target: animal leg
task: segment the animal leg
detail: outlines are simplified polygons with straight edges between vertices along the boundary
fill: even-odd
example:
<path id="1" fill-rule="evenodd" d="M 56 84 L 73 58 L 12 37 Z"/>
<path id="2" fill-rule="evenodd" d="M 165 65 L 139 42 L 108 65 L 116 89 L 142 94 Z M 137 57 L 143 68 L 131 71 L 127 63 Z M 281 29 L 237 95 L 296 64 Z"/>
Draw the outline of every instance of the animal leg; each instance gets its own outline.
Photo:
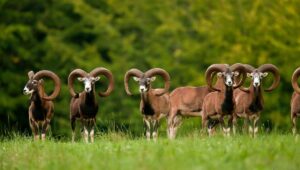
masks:
<path id="1" fill-rule="evenodd" d="M 225 136 L 229 136 L 229 133 L 227 132 L 230 132 L 230 128 L 226 128 L 225 125 L 224 118 L 222 115 L 219 119 L 220 124 L 223 131 L 223 135 Z"/>
<path id="2" fill-rule="evenodd" d="M 75 134 L 76 122 L 76 118 L 72 117 L 70 119 L 72 131 L 72 142 L 75 142 Z"/>
<path id="3" fill-rule="evenodd" d="M 237 121 L 237 117 L 238 116 L 234 115 L 232 117 L 232 123 L 233 135 L 236 135 L 236 131 Z"/>
<path id="4" fill-rule="evenodd" d="M 96 125 L 96 118 L 93 119 L 89 121 L 92 121 L 91 124 L 90 137 L 91 143 L 94 143 L 94 128 Z"/>
<path id="5" fill-rule="evenodd" d="M 168 128 L 167 129 L 167 134 L 169 139 L 173 139 L 175 138 L 174 131 L 174 120 L 176 116 L 176 114 L 177 110 L 176 112 L 173 108 L 173 110 L 171 110 L 168 118 L 167 121 Z"/>
<path id="6" fill-rule="evenodd" d="M 291 118 L 292 122 L 292 132 L 294 136 L 297 134 L 297 118 L 294 113 Z"/>
<path id="7" fill-rule="evenodd" d="M 88 133 L 89 135 L 87 127 L 87 121 L 82 119 L 81 123 L 82 121 L 83 131 L 82 132 L 84 139 L 85 142 L 88 143 Z"/>
<path id="8" fill-rule="evenodd" d="M 48 129 L 50 123 L 50 119 L 47 118 L 43 123 L 42 126 L 42 135 L 41 135 L 43 142 L 46 138 L 46 133 Z"/>
<path id="9" fill-rule="evenodd" d="M 144 125 L 146 132 L 146 136 L 147 140 L 150 140 L 151 136 L 151 125 L 149 120 L 145 117 L 143 119 Z"/>
<path id="10" fill-rule="evenodd" d="M 174 139 L 176 137 L 177 131 L 180 126 L 181 126 L 182 122 L 182 116 L 179 115 L 175 117 L 174 122 L 173 133 Z"/>
<path id="11" fill-rule="evenodd" d="M 34 136 L 34 140 L 39 140 L 38 127 L 38 123 L 33 120 L 34 119 L 29 119 L 29 123 L 32 130 Z"/>
<path id="12" fill-rule="evenodd" d="M 207 130 L 208 120 L 207 115 L 206 117 L 203 113 L 202 120 L 202 128 L 201 132 L 202 130 L 201 134 L 204 135 L 208 129 Z"/>
<path id="13" fill-rule="evenodd" d="M 159 120 L 153 120 L 152 124 L 153 122 L 153 129 L 152 136 L 154 141 L 157 141 L 158 135 Z"/>
<path id="14" fill-rule="evenodd" d="M 247 133 L 250 132 L 249 127 L 249 119 L 247 116 L 244 120 L 243 125 L 243 133 Z"/>

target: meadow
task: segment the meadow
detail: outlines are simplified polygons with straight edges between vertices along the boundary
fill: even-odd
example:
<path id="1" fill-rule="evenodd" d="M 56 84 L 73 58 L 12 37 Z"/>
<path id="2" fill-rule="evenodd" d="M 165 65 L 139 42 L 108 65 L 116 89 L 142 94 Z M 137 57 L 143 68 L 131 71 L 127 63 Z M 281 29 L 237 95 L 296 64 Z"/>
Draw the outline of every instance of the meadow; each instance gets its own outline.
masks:
<path id="1" fill-rule="evenodd" d="M 299 155 L 300 155 L 299 141 L 290 134 L 285 134 L 276 132 L 269 134 L 261 134 L 255 138 L 251 138 L 246 135 L 238 135 L 230 137 L 224 137 L 220 134 L 213 137 L 199 136 L 196 132 L 185 136 L 181 136 L 174 140 L 168 140 L 165 136 L 161 136 L 156 142 L 152 141 L 148 141 L 141 137 L 133 137 L 130 135 L 122 133 L 111 132 L 106 134 L 98 134 L 93 144 L 86 144 L 80 140 L 72 144 L 69 139 L 57 139 L 51 138 L 45 142 L 39 141 L 35 143 L 31 137 L 22 135 L 12 135 L 0 141 L 0 169 L 23 169 L 107 169 L 193 169 L 262 169 L 299 169 L 300 165 Z"/>

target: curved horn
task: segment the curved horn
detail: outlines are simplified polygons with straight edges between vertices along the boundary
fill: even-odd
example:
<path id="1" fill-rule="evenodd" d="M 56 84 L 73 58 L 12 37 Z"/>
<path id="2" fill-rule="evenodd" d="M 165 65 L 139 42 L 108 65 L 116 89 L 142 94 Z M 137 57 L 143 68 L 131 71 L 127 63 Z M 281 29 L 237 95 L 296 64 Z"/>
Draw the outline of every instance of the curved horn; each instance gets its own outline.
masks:
<path id="1" fill-rule="evenodd" d="M 92 76 L 95 77 L 99 75 L 104 75 L 107 79 L 108 77 L 109 83 L 109 85 L 106 91 L 104 92 L 99 92 L 98 95 L 102 97 L 106 97 L 107 96 L 111 93 L 114 88 L 114 81 L 112 73 L 107 69 L 103 67 L 98 67 L 94 69 L 90 72 L 91 77 Z"/>
<path id="2" fill-rule="evenodd" d="M 127 71 L 124 77 L 124 82 L 125 90 L 128 95 L 132 95 L 129 89 L 128 82 L 131 76 L 134 76 L 140 78 L 142 77 L 144 73 L 139 70 L 135 68 L 132 69 L 128 70 L 130 71 Z"/>
<path id="3" fill-rule="evenodd" d="M 243 64 L 243 65 L 245 69 L 246 73 L 251 73 L 256 69 L 254 67 L 248 64 Z M 250 91 L 249 88 L 245 88 L 247 87 L 240 86 L 239 89 L 245 92 L 249 92 Z M 240 74 L 237 78 L 238 81 L 240 81 L 240 76 L 241 76 Z"/>
<path id="4" fill-rule="evenodd" d="M 300 75 L 300 67 L 298 68 L 294 71 L 294 72 L 292 76 L 292 86 L 294 90 L 295 91 L 300 94 L 300 89 L 298 84 L 297 81 Z"/>
<path id="5" fill-rule="evenodd" d="M 272 64 L 265 64 L 261 66 L 258 69 L 259 71 L 263 73 L 264 72 L 270 72 L 274 75 L 274 79 L 273 84 L 269 88 L 264 90 L 264 91 L 269 92 L 273 90 L 278 87 L 278 86 L 280 82 L 280 76 L 278 68 Z"/>
<path id="6" fill-rule="evenodd" d="M 213 73 L 218 72 L 224 72 L 226 71 L 226 67 L 228 67 L 228 65 L 224 64 L 212 64 L 212 65 L 208 67 L 205 73 L 206 82 L 207 82 L 209 88 L 215 91 L 220 91 L 220 90 L 214 87 L 213 88 L 212 81 L 213 79 L 216 74 Z"/>
<path id="7" fill-rule="evenodd" d="M 159 68 L 154 68 L 149 70 L 145 73 L 145 77 L 149 78 L 154 76 L 155 75 L 161 75 L 159 76 L 163 77 L 164 81 L 165 81 L 164 88 L 163 90 L 156 93 L 156 95 L 160 96 L 169 91 L 170 85 L 170 77 L 168 73 L 168 72 L 163 69 Z"/>
<path id="8" fill-rule="evenodd" d="M 69 75 L 68 79 L 68 83 L 69 91 L 72 97 L 73 97 L 77 96 L 78 98 L 78 94 L 74 91 L 74 87 L 73 86 L 75 78 L 80 77 L 86 77 L 87 75 L 87 74 L 84 70 L 80 69 L 76 69 L 72 71 Z"/>
<path id="9" fill-rule="evenodd" d="M 232 65 L 231 64 L 230 68 L 232 72 L 238 71 L 239 73 L 239 78 L 240 80 L 239 81 L 236 85 L 233 86 L 234 89 L 239 87 L 243 85 L 246 79 L 246 71 L 244 65 L 240 63 L 236 63 Z M 242 78 L 241 80 L 240 77 L 242 76 Z"/>
<path id="10" fill-rule="evenodd" d="M 56 74 L 51 71 L 45 70 L 40 70 L 42 71 L 38 71 L 33 77 L 34 80 L 39 80 L 44 77 L 48 77 L 52 79 L 54 81 L 55 85 L 55 87 L 53 93 L 49 96 L 43 96 L 42 98 L 45 100 L 51 100 L 55 99 L 58 95 L 60 91 L 61 87 L 61 82 L 59 78 Z"/>

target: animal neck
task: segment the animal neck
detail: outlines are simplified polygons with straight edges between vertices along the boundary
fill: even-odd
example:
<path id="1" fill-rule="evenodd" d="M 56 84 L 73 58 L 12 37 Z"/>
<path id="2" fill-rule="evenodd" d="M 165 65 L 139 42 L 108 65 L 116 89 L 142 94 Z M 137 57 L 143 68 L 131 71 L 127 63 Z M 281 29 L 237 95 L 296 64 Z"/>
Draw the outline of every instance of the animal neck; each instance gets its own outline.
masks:
<path id="1" fill-rule="evenodd" d="M 31 95 L 31 102 L 34 102 L 36 106 L 42 105 L 43 101 L 42 98 L 44 91 L 43 89 L 39 88 L 38 87 L 38 91 L 34 91 Z"/>
<path id="2" fill-rule="evenodd" d="M 89 92 L 85 92 L 85 101 L 84 99 L 85 103 L 86 104 L 94 104 L 96 99 L 95 98 L 95 93 L 96 93 L 94 89 L 94 86 L 93 89 Z"/>
<path id="3" fill-rule="evenodd" d="M 253 84 L 251 84 L 250 89 L 251 96 L 254 97 L 251 99 L 256 100 L 257 100 L 261 98 L 262 96 L 262 91 L 261 86 L 257 87 L 254 87 Z"/>
<path id="4" fill-rule="evenodd" d="M 234 108 L 233 93 L 233 88 L 225 85 L 225 90 L 222 92 L 221 90 L 220 94 L 224 94 L 224 100 L 222 104 L 222 112 L 224 113 L 231 114 Z"/>
<path id="5" fill-rule="evenodd" d="M 225 85 L 225 90 L 224 91 L 225 95 L 224 102 L 234 101 L 233 100 L 233 88 Z"/>
<path id="6" fill-rule="evenodd" d="M 150 99 L 149 98 L 149 91 L 147 92 L 141 93 L 141 99 L 146 103 L 148 103 Z M 149 90 L 150 90 L 150 89 L 149 88 Z"/>
<path id="7" fill-rule="evenodd" d="M 262 90 L 261 86 L 257 87 L 254 87 L 251 83 L 250 90 L 250 97 L 253 97 L 248 101 L 251 101 L 250 108 L 249 106 L 250 111 L 255 113 L 260 111 L 263 110 L 263 99 Z"/>

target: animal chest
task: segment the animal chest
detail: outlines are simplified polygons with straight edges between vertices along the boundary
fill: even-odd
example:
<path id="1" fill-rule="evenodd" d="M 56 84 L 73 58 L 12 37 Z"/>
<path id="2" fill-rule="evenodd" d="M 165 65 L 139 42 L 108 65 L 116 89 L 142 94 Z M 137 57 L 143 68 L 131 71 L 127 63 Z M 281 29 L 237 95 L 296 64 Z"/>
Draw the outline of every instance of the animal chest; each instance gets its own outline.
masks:
<path id="1" fill-rule="evenodd" d="M 98 106 L 92 105 L 83 105 L 85 106 L 81 106 L 81 116 L 86 119 L 93 118 L 95 117 L 98 111 Z"/>
<path id="2" fill-rule="evenodd" d="M 144 104 L 144 106 L 142 108 L 142 113 L 145 115 L 153 116 L 155 113 L 154 109 L 153 108 L 150 104 Z"/>
<path id="3" fill-rule="evenodd" d="M 45 120 L 45 118 L 47 114 L 47 110 L 41 106 L 35 106 L 32 110 L 32 117 L 37 121 L 41 121 Z"/>

